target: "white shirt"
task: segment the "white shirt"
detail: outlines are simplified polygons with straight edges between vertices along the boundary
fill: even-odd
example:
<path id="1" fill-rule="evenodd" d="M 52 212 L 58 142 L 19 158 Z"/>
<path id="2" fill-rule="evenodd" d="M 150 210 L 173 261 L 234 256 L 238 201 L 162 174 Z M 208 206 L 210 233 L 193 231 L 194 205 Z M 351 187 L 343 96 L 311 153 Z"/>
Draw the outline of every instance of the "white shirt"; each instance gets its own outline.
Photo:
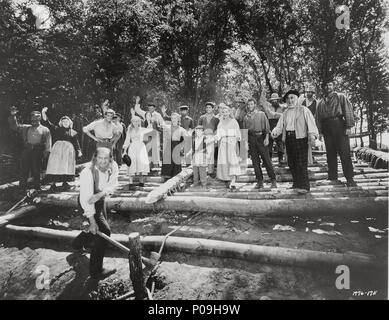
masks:
<path id="1" fill-rule="evenodd" d="M 80 174 L 80 204 L 84 211 L 84 215 L 88 218 L 92 216 L 96 213 L 94 204 L 87 203 L 94 194 L 94 186 L 93 175 L 90 166 L 85 167 Z M 119 171 L 117 163 L 113 161 L 112 166 L 112 172 L 110 176 L 108 171 L 102 172 L 96 168 L 99 174 L 99 184 L 98 188 L 102 191 L 113 191 L 118 185 L 118 175 Z"/>
<path id="2" fill-rule="evenodd" d="M 103 139 L 112 139 L 114 135 L 118 134 L 119 131 L 117 127 L 113 122 L 109 123 L 107 123 L 104 119 L 100 119 L 91 123 L 85 127 L 84 128 L 84 132 L 93 130 L 96 137 L 96 138 Z"/>
<path id="3" fill-rule="evenodd" d="M 286 123 L 286 131 L 295 131 L 295 127 L 296 111 L 297 110 L 295 106 L 294 108 L 288 108 L 286 113 L 284 115 Z"/>

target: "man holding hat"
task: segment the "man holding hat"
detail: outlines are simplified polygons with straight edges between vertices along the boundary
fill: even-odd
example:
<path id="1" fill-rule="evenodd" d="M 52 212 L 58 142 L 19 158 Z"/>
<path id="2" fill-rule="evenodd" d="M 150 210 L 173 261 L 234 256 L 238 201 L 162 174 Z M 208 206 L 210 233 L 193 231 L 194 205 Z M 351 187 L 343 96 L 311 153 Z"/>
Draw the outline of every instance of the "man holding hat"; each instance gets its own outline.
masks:
<path id="1" fill-rule="evenodd" d="M 112 120 L 115 114 L 115 111 L 111 109 L 104 110 L 104 119 L 100 119 L 93 122 L 83 128 L 84 133 L 88 135 L 92 139 L 96 142 L 96 149 L 100 147 L 105 147 L 111 150 L 113 149 L 113 146 L 120 135 L 118 129 Z M 93 135 L 92 130 L 94 133 Z"/>
<path id="2" fill-rule="evenodd" d="M 307 193 L 310 189 L 308 174 L 308 152 L 312 152 L 310 148 L 308 148 L 309 141 L 312 143 L 318 134 L 318 130 L 315 123 L 315 120 L 311 112 L 305 107 L 299 106 L 298 102 L 299 92 L 296 90 L 290 90 L 283 96 L 283 102 L 287 102 L 287 108 L 281 116 L 275 128 L 273 129 L 272 134 L 274 139 L 282 134 L 283 141 L 285 142 L 288 159 L 288 163 L 293 179 L 293 187 L 297 192 L 302 194 Z"/>
<path id="3" fill-rule="evenodd" d="M 352 187 L 357 185 L 353 179 L 354 172 L 350 154 L 350 148 L 349 135 L 355 123 L 352 105 L 348 99 L 344 94 L 335 92 L 335 86 L 334 82 L 328 82 L 325 87 L 325 96 L 319 103 L 315 115 L 318 128 L 320 134 L 323 134 L 326 148 L 326 152 L 328 167 L 328 179 L 338 184 L 342 183 L 338 180 L 337 159 L 337 154 L 339 153 L 344 174 L 347 181 L 347 186 Z"/>
<path id="4" fill-rule="evenodd" d="M 281 97 L 279 97 L 278 93 L 272 93 L 270 100 L 269 98 L 270 105 L 264 105 L 264 111 L 268 118 L 270 126 L 270 131 L 272 131 L 276 126 L 284 110 L 280 104 Z M 272 159 L 274 141 L 276 144 L 276 148 L 278 156 L 279 164 L 280 167 L 284 165 L 283 161 L 284 145 L 281 136 L 274 139 L 271 136 L 269 139 L 269 151 L 270 159 Z"/>
<path id="5" fill-rule="evenodd" d="M 41 113 L 38 111 L 31 112 L 31 124 L 19 124 L 16 115 L 18 111 L 15 107 L 12 106 L 10 116 L 8 119 L 9 126 L 12 130 L 20 132 L 22 135 L 24 146 L 21 157 L 21 176 L 19 182 L 19 186 L 24 192 L 27 186 L 27 182 L 30 172 L 33 179 L 33 188 L 38 189 L 40 188 L 40 175 L 42 168 L 42 162 L 43 158 L 47 158 L 51 150 L 52 139 L 49 129 L 41 124 Z"/>
<path id="6" fill-rule="evenodd" d="M 303 100 L 302 105 L 307 107 L 312 113 L 314 116 L 316 112 L 317 103 L 316 99 L 314 97 L 315 92 L 315 88 L 313 85 L 309 85 L 306 91 L 306 98 Z"/>
<path id="7" fill-rule="evenodd" d="M 211 102 L 206 102 L 205 106 L 206 110 L 206 113 L 199 117 L 198 125 L 202 126 L 204 130 L 204 134 L 208 139 L 207 147 L 208 169 L 208 173 L 212 178 L 215 177 L 214 169 L 215 157 L 215 144 L 213 140 L 208 138 L 213 138 L 216 132 L 219 123 L 219 119 L 214 114 L 215 103 Z"/>

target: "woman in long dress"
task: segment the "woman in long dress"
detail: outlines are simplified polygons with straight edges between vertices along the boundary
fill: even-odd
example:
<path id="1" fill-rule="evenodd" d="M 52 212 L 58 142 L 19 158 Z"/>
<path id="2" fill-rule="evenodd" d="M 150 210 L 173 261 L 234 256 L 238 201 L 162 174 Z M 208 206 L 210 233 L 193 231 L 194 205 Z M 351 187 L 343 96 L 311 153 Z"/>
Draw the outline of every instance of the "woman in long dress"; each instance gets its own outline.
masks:
<path id="1" fill-rule="evenodd" d="M 239 125 L 235 119 L 231 117 L 231 111 L 229 107 L 224 104 L 219 105 L 221 116 L 217 129 L 215 140 L 219 142 L 219 146 L 217 166 L 217 178 L 221 180 L 229 183 L 229 187 L 232 191 L 236 189 L 236 177 L 241 174 L 240 165 L 240 161 L 237 152 L 237 142 L 241 140 L 241 135 Z"/>
<path id="2" fill-rule="evenodd" d="M 163 154 L 161 174 L 165 180 L 169 179 L 173 177 L 182 171 L 181 160 L 181 150 L 184 148 L 183 144 L 184 138 L 189 135 L 186 130 L 179 125 L 180 116 L 176 113 L 171 113 L 171 125 L 163 125 Z"/>
<path id="3" fill-rule="evenodd" d="M 75 175 L 76 157 L 81 158 L 82 154 L 77 136 L 77 132 L 72 129 L 73 122 L 71 120 L 68 116 L 63 116 L 60 120 L 58 126 L 51 123 L 46 114 L 47 110 L 46 107 L 42 109 L 42 114 L 43 124 L 49 128 L 52 134 L 54 143 L 48 161 L 46 172 L 45 181 L 52 183 L 50 190 L 57 191 L 56 182 L 62 182 L 62 192 L 70 189 L 68 182 L 74 180 Z"/>
<path id="4" fill-rule="evenodd" d="M 133 187 L 133 176 L 139 176 L 139 186 L 144 187 L 144 176 L 148 175 L 150 171 L 148 155 L 145 143 L 144 142 L 144 135 L 145 135 L 153 131 L 150 121 L 148 128 L 141 127 L 142 122 L 141 118 L 137 116 L 133 116 L 131 120 L 131 124 L 128 128 L 127 132 L 126 139 L 123 145 L 123 153 L 127 152 L 128 155 L 131 159 L 131 164 L 128 168 L 128 171 L 130 188 Z"/>

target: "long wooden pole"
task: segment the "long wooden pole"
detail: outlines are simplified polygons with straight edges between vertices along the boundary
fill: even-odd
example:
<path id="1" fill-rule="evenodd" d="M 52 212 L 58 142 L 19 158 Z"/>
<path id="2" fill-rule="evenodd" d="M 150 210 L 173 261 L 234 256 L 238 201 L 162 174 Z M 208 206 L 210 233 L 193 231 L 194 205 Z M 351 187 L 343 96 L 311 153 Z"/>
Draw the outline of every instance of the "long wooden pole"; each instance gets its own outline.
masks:
<path id="1" fill-rule="evenodd" d="M 171 236 L 165 239 L 165 236 L 147 236 L 141 238 L 140 242 L 145 250 L 158 250 L 164 241 L 166 250 L 200 255 L 199 254 L 223 258 L 233 258 L 262 263 L 297 266 L 310 268 L 312 267 L 346 265 L 364 268 L 381 266 L 385 267 L 384 261 L 378 261 L 375 256 L 367 254 L 351 252 L 341 254 L 341 253 L 326 252 L 301 249 L 297 249 L 274 247 L 230 242 L 198 238 L 175 237 Z M 37 227 L 26 227 L 20 226 L 8 225 L 4 228 L 14 236 L 32 238 L 45 241 L 50 240 L 62 243 L 66 242 L 71 243 L 80 231 L 69 231 L 59 230 Z M 130 238 L 123 234 L 112 234 L 111 237 L 117 241 L 127 244 Z"/>
<path id="2" fill-rule="evenodd" d="M 147 297 L 147 293 L 145 284 L 144 280 L 142 264 L 141 259 L 141 248 L 140 237 L 139 233 L 130 233 L 128 238 L 129 242 L 130 251 L 129 256 L 129 261 L 130 277 L 133 287 L 135 294 L 136 300 L 142 300 Z"/>

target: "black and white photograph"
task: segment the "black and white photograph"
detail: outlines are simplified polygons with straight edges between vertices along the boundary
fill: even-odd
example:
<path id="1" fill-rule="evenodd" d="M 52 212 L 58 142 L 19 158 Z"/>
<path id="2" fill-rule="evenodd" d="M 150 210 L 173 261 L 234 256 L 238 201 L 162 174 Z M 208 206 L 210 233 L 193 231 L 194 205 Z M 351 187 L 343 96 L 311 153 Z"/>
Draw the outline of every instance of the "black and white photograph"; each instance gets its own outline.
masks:
<path id="1" fill-rule="evenodd" d="M 249 301 L 258 310 L 265 300 L 388 300 L 389 24 L 389 1 L 379 0 L 0 0 L 0 300 L 132 300 L 131 306 L 141 305 L 142 319 L 224 317 L 231 318 L 249 314 Z"/>

